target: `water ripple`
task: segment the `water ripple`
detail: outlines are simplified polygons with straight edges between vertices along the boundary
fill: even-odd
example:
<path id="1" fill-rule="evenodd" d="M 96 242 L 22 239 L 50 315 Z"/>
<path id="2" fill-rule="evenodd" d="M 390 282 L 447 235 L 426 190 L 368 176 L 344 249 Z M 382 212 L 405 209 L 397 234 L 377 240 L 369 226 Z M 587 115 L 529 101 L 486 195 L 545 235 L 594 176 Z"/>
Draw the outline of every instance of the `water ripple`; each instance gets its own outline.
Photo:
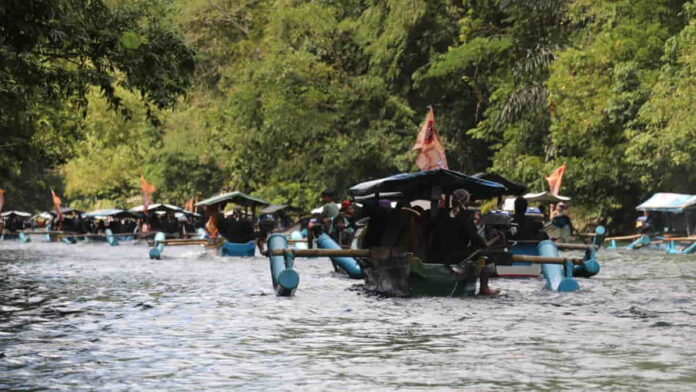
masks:
<path id="1" fill-rule="evenodd" d="M 531 391 L 580 390 L 693 390 L 696 379 L 695 309 L 696 257 L 649 252 L 601 251 L 602 274 L 590 280 L 582 280 L 579 293 L 560 293 L 545 291 L 541 280 L 500 280 L 493 283 L 506 294 L 497 298 L 382 298 L 363 294 L 356 282 L 334 274 L 327 259 L 296 260 L 302 283 L 294 298 L 277 298 L 272 293 L 267 260 L 206 257 L 191 249 L 167 249 L 163 261 L 148 260 L 145 246 L 125 244 L 115 249 L 102 244 L 0 243 L 0 389 L 18 391 L 83 391 L 300 390 L 315 391 L 414 390 Z"/>

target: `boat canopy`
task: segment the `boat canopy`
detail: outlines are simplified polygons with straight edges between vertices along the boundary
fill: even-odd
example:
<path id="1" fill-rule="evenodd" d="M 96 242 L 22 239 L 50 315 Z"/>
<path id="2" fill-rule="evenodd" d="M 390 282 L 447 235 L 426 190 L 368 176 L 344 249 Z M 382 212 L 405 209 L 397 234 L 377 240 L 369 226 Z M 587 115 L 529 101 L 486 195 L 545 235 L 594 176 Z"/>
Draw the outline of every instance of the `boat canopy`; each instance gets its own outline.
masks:
<path id="1" fill-rule="evenodd" d="M 42 212 L 33 216 L 32 215 L 32 219 L 39 219 L 37 218 L 45 219 L 49 219 L 47 220 L 53 219 L 53 215 L 48 212 L 44 211 L 45 212 Z"/>
<path id="2" fill-rule="evenodd" d="M 22 211 L 15 210 L 11 210 L 11 211 L 2 212 L 0 215 L 0 216 L 4 217 L 8 217 L 13 215 L 21 217 L 30 217 L 32 216 L 31 213 L 26 212 Z"/>
<path id="3" fill-rule="evenodd" d="M 437 169 L 425 171 L 399 174 L 358 184 L 349 189 L 349 194 L 354 198 L 372 194 L 379 195 L 390 192 L 401 192 L 406 200 L 414 200 L 418 199 L 431 200 L 438 197 L 433 192 L 437 186 L 442 186 L 442 194 L 451 194 L 454 190 L 462 188 L 467 190 L 473 199 L 481 200 L 503 195 L 508 191 L 504 185 L 494 182 L 470 176 L 454 171 L 446 169 Z"/>
<path id="4" fill-rule="evenodd" d="M 553 203 L 566 202 L 571 200 L 571 198 L 566 196 L 556 195 L 550 192 L 541 192 L 537 193 L 528 193 L 522 196 L 530 202 L 545 203 Z"/>
<path id="5" fill-rule="evenodd" d="M 166 212 L 171 211 L 178 212 L 183 210 L 182 208 L 174 205 L 168 204 L 155 203 L 155 204 L 148 205 L 148 211 L 155 211 L 155 212 L 159 211 Z M 144 209 L 144 205 L 139 205 L 128 210 L 134 213 L 141 213 Z"/>
<path id="6" fill-rule="evenodd" d="M 302 210 L 299 208 L 283 204 L 280 204 L 276 205 L 271 205 L 266 207 L 259 212 L 262 214 L 273 214 L 284 210 L 291 211 L 299 212 Z"/>
<path id="7" fill-rule="evenodd" d="M 681 213 L 685 210 L 696 206 L 696 195 L 681 194 L 675 193 L 656 193 L 646 201 L 636 207 L 636 210 L 643 211 L 652 211 L 676 213 Z"/>
<path id="8" fill-rule="evenodd" d="M 507 188 L 507 192 L 506 195 L 521 195 L 527 192 L 527 187 L 524 185 L 510 181 L 504 177 L 496 173 L 478 173 L 472 176 L 478 178 L 485 180 L 495 182 L 501 184 Z"/>
<path id="9" fill-rule="evenodd" d="M 201 201 L 196 204 L 198 206 L 210 206 L 221 203 L 226 202 L 235 204 L 246 207 L 266 206 L 271 203 L 259 198 L 253 197 L 244 193 L 236 191 L 218 195 L 205 200 Z"/>
<path id="10" fill-rule="evenodd" d="M 570 197 L 555 195 L 549 192 L 541 192 L 539 193 L 528 193 L 522 196 L 529 201 L 527 202 L 544 203 L 556 203 L 570 201 L 571 199 Z M 504 202 L 502 208 L 503 211 L 514 211 L 514 202 L 515 198 L 507 198 Z"/>
<path id="11" fill-rule="evenodd" d="M 81 214 L 84 212 L 70 207 L 61 207 L 60 210 L 63 215 L 74 213 L 75 214 Z M 52 215 L 56 215 L 56 214 L 55 210 L 49 210 L 45 212 Z"/>
<path id="12" fill-rule="evenodd" d="M 102 209 L 88 212 L 82 215 L 85 217 L 91 218 L 106 217 L 132 217 L 137 216 L 133 212 L 125 210 L 119 209 Z"/>

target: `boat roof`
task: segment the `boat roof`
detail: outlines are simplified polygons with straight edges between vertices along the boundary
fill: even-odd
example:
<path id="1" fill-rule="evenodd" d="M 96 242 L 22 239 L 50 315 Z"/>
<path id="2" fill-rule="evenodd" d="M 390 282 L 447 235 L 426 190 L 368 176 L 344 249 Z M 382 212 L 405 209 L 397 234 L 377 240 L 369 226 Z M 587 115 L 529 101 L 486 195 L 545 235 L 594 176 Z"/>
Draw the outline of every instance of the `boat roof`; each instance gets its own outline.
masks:
<path id="1" fill-rule="evenodd" d="M 527 186 L 517 183 L 513 182 L 502 176 L 496 173 L 478 173 L 472 176 L 474 177 L 494 182 L 501 184 L 507 188 L 507 195 L 521 195 L 527 192 Z"/>
<path id="2" fill-rule="evenodd" d="M 204 200 L 197 203 L 196 206 L 210 206 L 221 203 L 225 202 L 229 202 L 235 204 L 246 207 L 255 206 L 266 206 L 270 204 L 270 203 L 262 199 L 251 196 L 241 192 L 236 191 L 218 195 Z"/>
<path id="3" fill-rule="evenodd" d="M 100 217 L 107 217 L 111 216 L 114 217 L 119 216 L 123 217 L 130 216 L 130 217 L 137 216 L 133 212 L 121 209 L 102 209 L 88 212 L 82 215 L 85 217 L 95 218 Z"/>
<path id="4" fill-rule="evenodd" d="M 569 201 L 572 199 L 566 196 L 556 195 L 550 192 L 541 192 L 537 193 L 528 193 L 522 196 L 530 202 L 551 203 L 556 203 Z"/>
<path id="5" fill-rule="evenodd" d="M 350 188 L 348 192 L 353 198 L 374 194 L 379 194 L 391 192 L 401 192 L 406 200 L 412 200 L 421 199 L 430 200 L 432 195 L 432 189 L 437 186 L 442 186 L 442 194 L 450 194 L 457 189 L 465 189 L 470 193 L 472 198 L 477 200 L 486 199 L 502 195 L 509 191 L 503 184 L 474 177 L 447 169 L 436 169 L 411 173 L 403 173 L 358 184 Z"/>
<path id="6" fill-rule="evenodd" d="M 68 214 L 72 213 L 81 214 L 84 212 L 70 207 L 62 207 L 60 208 L 61 214 Z M 44 212 L 52 215 L 56 215 L 56 214 L 55 210 L 48 210 Z"/>
<path id="7" fill-rule="evenodd" d="M 174 205 L 168 204 L 156 203 L 154 204 L 148 205 L 148 211 L 182 211 L 182 208 Z M 144 211 L 144 205 L 139 205 L 128 210 L 131 212 L 139 213 Z"/>
<path id="8" fill-rule="evenodd" d="M 0 216 L 4 217 L 8 217 L 14 215 L 22 217 L 30 217 L 33 215 L 32 214 L 27 212 L 15 210 L 9 210 L 11 211 L 2 212 L 0 215 Z"/>
<path id="9" fill-rule="evenodd" d="M 680 213 L 687 209 L 696 205 L 696 195 L 673 193 L 656 193 L 643 203 L 636 207 L 636 210 L 643 211 L 655 211 L 675 213 Z"/>
<path id="10" fill-rule="evenodd" d="M 527 202 L 546 203 L 554 203 L 565 202 L 571 200 L 571 198 L 565 196 L 555 195 L 549 192 L 541 192 L 539 193 L 528 193 L 522 196 L 529 201 Z M 504 200 L 502 210 L 507 211 L 514 211 L 514 202 L 515 198 L 508 198 Z"/>
<path id="11" fill-rule="evenodd" d="M 273 214 L 283 210 L 294 211 L 301 211 L 301 209 L 299 208 L 283 204 L 279 204 L 275 205 L 270 205 L 266 207 L 259 212 L 262 214 Z"/>

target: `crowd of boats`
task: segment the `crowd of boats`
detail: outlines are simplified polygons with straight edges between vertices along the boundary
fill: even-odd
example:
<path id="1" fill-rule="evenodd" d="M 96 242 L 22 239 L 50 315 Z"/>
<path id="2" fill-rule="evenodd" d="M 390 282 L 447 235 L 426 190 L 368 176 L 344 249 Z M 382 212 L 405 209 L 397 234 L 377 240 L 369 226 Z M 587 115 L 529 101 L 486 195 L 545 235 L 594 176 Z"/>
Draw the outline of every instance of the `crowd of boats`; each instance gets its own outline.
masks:
<path id="1" fill-rule="evenodd" d="M 629 236 L 606 237 L 604 228 L 598 225 L 592 233 L 576 233 L 575 242 L 571 242 L 572 224 L 561 208 L 570 199 L 546 192 L 528 194 L 525 187 L 493 174 L 470 176 L 443 168 L 413 173 L 404 173 L 355 185 L 348 190 L 349 199 L 337 204 L 328 191 L 323 196 L 324 205 L 308 214 L 286 205 L 273 205 L 262 199 L 239 192 L 224 193 L 199 202 L 192 209 L 166 204 L 141 205 L 130 209 L 113 209 L 85 212 L 69 208 L 35 214 L 13 210 L 2 212 L 2 239 L 30 242 L 32 238 L 69 244 L 98 240 L 116 247 L 124 242 L 147 244 L 149 259 L 161 259 L 169 246 L 199 246 L 220 256 L 253 256 L 258 252 L 269 258 L 273 289 L 280 296 L 293 296 L 300 283 L 294 260 L 299 257 L 328 257 L 335 270 L 351 278 L 364 280 L 366 290 L 386 295 L 473 295 L 479 282 L 479 294 L 496 294 L 488 285 L 488 277 L 544 277 L 548 290 L 575 291 L 581 287 L 576 279 L 590 277 L 600 272 L 597 251 L 607 242 L 609 248 L 653 248 L 675 253 L 692 253 L 696 251 L 696 237 L 690 236 L 693 226 L 689 207 L 696 205 L 696 195 L 658 194 L 637 208 L 647 212 L 638 219 L 640 233 Z M 548 205 L 557 207 L 556 219 L 546 223 Z M 677 222 L 685 225 L 685 234 L 675 231 Z M 482 212 L 480 207 L 485 203 L 494 207 Z"/>

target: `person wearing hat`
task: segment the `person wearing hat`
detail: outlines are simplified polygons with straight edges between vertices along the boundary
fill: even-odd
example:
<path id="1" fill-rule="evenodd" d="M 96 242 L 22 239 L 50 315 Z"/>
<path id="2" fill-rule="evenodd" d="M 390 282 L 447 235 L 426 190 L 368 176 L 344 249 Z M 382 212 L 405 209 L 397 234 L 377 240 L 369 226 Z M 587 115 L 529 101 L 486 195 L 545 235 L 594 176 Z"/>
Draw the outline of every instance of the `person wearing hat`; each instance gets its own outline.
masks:
<path id="1" fill-rule="evenodd" d="M 467 209 L 470 199 L 469 192 L 464 189 L 457 189 L 452 194 L 452 209 L 442 208 L 436 217 L 434 234 L 436 238 L 434 245 L 441 250 L 444 264 L 450 265 L 457 264 L 468 258 L 477 250 L 486 248 L 490 245 L 479 234 L 473 220 L 473 214 Z M 492 269 L 492 261 L 481 271 L 479 295 L 486 295 L 493 296 L 499 294 L 499 290 L 491 289 L 488 284 Z M 492 239 L 491 243 L 497 241 L 498 237 Z"/>

